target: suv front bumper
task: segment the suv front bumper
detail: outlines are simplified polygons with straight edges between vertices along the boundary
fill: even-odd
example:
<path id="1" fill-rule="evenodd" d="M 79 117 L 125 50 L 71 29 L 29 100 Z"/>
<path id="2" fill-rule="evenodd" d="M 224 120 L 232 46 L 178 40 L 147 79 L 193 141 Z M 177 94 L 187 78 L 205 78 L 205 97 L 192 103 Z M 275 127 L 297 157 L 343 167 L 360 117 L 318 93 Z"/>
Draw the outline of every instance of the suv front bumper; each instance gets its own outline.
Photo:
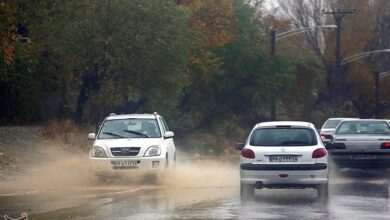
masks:
<path id="1" fill-rule="evenodd" d="M 134 173 L 155 172 L 159 172 L 164 170 L 165 168 L 166 159 L 165 156 L 159 156 L 155 157 L 131 157 L 125 158 L 127 157 L 113 158 L 115 157 L 107 158 L 101 158 L 89 157 L 89 170 L 90 174 L 98 175 L 105 176 L 103 175 L 124 174 Z M 135 165 L 124 167 L 119 167 L 112 165 L 118 162 L 123 162 L 121 161 L 131 162 Z"/>

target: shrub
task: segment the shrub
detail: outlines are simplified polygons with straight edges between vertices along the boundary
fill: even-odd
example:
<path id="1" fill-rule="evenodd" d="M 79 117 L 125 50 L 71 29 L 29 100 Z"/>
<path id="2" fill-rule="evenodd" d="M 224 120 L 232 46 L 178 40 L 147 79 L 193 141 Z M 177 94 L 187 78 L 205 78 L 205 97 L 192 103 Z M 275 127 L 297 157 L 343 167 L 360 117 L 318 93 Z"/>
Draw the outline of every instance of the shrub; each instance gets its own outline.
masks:
<path id="1" fill-rule="evenodd" d="M 86 150 L 90 144 L 86 136 L 86 132 L 80 127 L 71 119 L 55 119 L 47 122 L 43 129 L 43 135 L 55 141 L 63 144 L 67 147 L 74 149 L 81 149 Z"/>

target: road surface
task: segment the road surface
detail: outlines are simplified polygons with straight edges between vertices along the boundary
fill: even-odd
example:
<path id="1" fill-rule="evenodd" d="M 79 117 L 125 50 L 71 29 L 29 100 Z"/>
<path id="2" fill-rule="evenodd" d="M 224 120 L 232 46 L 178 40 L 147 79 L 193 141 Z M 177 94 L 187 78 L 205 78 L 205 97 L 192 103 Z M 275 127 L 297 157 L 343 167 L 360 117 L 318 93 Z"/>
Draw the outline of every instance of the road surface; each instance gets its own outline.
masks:
<path id="1" fill-rule="evenodd" d="M 23 212 L 27 212 L 30 219 L 178 219 L 355 219 L 390 219 L 390 213 L 389 184 L 390 172 L 346 170 L 338 177 L 332 178 L 330 186 L 330 195 L 327 201 L 321 201 L 316 198 L 316 191 L 309 189 L 289 190 L 285 189 L 275 190 L 257 190 L 255 199 L 247 201 L 241 201 L 239 194 L 239 176 L 237 166 L 224 164 L 220 166 L 215 165 L 213 169 L 208 166 L 197 165 L 180 169 L 162 181 L 152 184 L 121 181 L 104 183 L 96 185 L 81 185 L 63 186 L 27 187 L 20 188 L 9 186 L 1 188 L 0 199 L 0 214 L 16 218 Z"/>

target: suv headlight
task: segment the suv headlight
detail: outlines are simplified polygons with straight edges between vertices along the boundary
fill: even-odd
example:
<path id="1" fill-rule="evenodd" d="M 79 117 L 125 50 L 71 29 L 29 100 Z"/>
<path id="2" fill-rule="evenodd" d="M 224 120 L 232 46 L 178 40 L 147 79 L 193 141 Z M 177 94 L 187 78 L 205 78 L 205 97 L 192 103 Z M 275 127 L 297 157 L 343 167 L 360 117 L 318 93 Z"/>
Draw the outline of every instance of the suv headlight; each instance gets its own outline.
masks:
<path id="1" fill-rule="evenodd" d="M 94 146 L 92 151 L 92 155 L 93 157 L 102 158 L 106 158 L 107 156 L 103 148 L 98 146 Z"/>
<path id="2" fill-rule="evenodd" d="M 154 146 L 150 146 L 147 150 L 144 155 L 144 157 L 158 156 L 162 153 L 161 152 L 160 146 L 156 145 L 152 145 Z"/>

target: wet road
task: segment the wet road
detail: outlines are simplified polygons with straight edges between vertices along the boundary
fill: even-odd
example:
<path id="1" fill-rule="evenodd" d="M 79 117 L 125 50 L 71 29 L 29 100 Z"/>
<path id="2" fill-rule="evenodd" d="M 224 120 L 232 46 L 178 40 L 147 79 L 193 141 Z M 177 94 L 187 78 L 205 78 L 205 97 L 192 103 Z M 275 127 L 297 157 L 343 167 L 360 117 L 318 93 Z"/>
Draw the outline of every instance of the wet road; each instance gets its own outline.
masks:
<path id="1" fill-rule="evenodd" d="M 316 192 L 311 189 L 287 190 L 257 190 L 255 199 L 248 201 L 241 201 L 239 194 L 238 177 L 238 170 L 231 173 L 223 173 L 222 176 L 226 176 L 226 181 L 212 181 L 210 177 L 215 174 L 200 175 L 193 179 L 186 177 L 182 180 L 183 184 L 173 184 L 165 183 L 141 185 L 108 184 L 104 185 L 62 188 L 19 190 L 3 191 L 0 196 L 0 214 L 15 217 L 25 210 L 29 215 L 29 219 L 390 219 L 389 178 L 389 172 L 344 171 L 341 177 L 333 178 L 330 185 L 330 195 L 327 201 L 319 201 L 316 197 Z M 201 184 L 190 184 L 199 181 L 200 178 L 210 178 Z M 185 178 L 188 182 L 183 182 Z"/>

